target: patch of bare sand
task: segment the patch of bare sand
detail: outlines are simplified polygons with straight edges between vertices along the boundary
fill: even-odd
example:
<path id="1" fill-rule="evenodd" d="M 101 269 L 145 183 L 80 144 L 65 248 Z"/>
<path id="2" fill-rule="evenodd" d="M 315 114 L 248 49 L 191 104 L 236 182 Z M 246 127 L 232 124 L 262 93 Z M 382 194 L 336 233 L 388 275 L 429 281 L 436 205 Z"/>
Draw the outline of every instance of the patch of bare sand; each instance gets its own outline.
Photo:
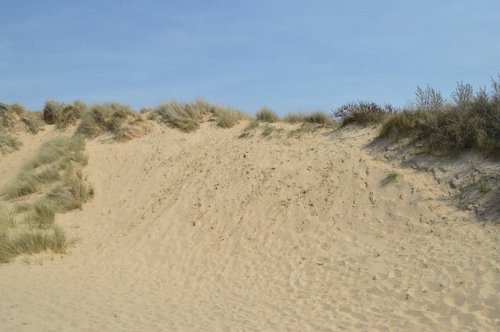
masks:
<path id="1" fill-rule="evenodd" d="M 286 136 L 238 138 L 246 124 L 224 131 L 207 122 L 198 132 L 188 134 L 155 125 L 151 134 L 125 143 L 103 143 L 97 140 L 88 143 L 89 164 L 84 171 L 95 188 L 95 197 L 79 211 L 57 216 L 57 221 L 80 240 L 67 255 L 20 257 L 13 263 L 0 265 L 0 328 L 8 331 L 90 330 L 94 331 L 181 330 L 289 330 L 300 331 L 359 330 L 496 330 L 500 323 L 500 287 L 498 226 L 477 223 L 472 212 L 462 212 L 449 202 L 446 186 L 438 183 L 431 174 L 408 168 L 397 168 L 374 156 L 366 147 L 374 135 L 373 130 L 324 131 L 294 139 Z M 392 171 L 398 172 L 397 181 L 384 185 L 380 182 Z M 10 174 L 3 159 L 0 163 L 0 174 Z"/>

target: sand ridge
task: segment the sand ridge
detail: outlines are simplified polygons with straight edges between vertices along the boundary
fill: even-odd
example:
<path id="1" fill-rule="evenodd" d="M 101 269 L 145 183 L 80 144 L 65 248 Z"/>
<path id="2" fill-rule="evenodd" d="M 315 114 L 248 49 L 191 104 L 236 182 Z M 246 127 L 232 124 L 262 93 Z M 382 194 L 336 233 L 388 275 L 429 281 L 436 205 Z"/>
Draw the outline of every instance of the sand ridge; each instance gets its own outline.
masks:
<path id="1" fill-rule="evenodd" d="M 90 162 L 83 172 L 95 188 L 95 197 L 81 210 L 57 216 L 57 222 L 80 241 L 64 256 L 19 257 L 14 263 L 0 265 L 0 328 L 7 331 L 89 330 L 93 331 L 254 330 L 330 331 L 335 330 L 496 330 L 500 323 L 500 280 L 498 226 L 476 222 L 472 211 L 462 211 L 449 201 L 447 188 L 430 174 L 409 168 L 397 168 L 373 154 L 367 147 L 375 134 L 373 129 L 326 130 L 297 138 L 286 136 L 238 138 L 246 124 L 229 129 L 216 128 L 214 123 L 205 123 L 198 131 L 188 134 L 154 124 L 150 134 L 126 143 L 110 143 L 98 138 L 86 144 Z M 1 182 L 22 159 L 22 150 L 0 162 Z M 380 183 L 392 170 L 398 173 L 397 181 L 386 185 Z"/>

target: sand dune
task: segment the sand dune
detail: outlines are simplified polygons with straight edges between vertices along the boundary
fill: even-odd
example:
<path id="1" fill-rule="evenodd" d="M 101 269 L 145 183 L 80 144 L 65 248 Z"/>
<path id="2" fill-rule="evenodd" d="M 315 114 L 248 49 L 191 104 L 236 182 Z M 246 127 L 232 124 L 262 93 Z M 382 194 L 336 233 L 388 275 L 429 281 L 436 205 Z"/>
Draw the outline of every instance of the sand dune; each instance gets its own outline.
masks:
<path id="1" fill-rule="evenodd" d="M 268 137 L 239 138 L 245 124 L 222 130 L 209 122 L 193 133 L 186 133 L 154 124 L 150 134 L 124 143 L 111 143 L 104 138 L 88 141 L 89 162 L 84 174 L 95 188 L 95 197 L 80 210 L 57 216 L 57 222 L 79 241 L 64 255 L 47 254 L 19 257 L 12 263 L 0 265 L 0 330 L 5 331 L 241 331 L 338 331 L 343 330 L 422 331 L 469 330 L 493 331 L 500 329 L 500 260 L 498 222 L 479 222 L 474 211 L 460 209 L 450 198 L 450 186 L 428 172 L 400 166 L 369 145 L 377 133 L 372 129 L 325 130 L 295 138 L 287 135 L 291 125 Z M 0 185 L 4 184 L 29 157 L 41 142 L 58 133 L 48 129 L 27 141 L 20 151 L 2 157 L 0 164 Z M 383 180 L 396 171 L 395 181 L 385 184 Z"/>

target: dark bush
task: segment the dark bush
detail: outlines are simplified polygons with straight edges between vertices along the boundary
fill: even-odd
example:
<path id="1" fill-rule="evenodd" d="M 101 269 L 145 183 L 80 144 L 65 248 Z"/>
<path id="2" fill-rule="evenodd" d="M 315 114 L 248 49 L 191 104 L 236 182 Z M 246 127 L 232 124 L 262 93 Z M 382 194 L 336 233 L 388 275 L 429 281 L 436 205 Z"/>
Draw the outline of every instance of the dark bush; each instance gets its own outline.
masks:
<path id="1" fill-rule="evenodd" d="M 341 125 L 344 126 L 351 124 L 365 126 L 378 123 L 382 121 L 387 115 L 393 113 L 393 107 L 389 105 L 382 107 L 373 102 L 359 101 L 361 102 L 344 104 L 344 105 L 336 109 L 333 113 L 333 117 L 341 121 Z"/>

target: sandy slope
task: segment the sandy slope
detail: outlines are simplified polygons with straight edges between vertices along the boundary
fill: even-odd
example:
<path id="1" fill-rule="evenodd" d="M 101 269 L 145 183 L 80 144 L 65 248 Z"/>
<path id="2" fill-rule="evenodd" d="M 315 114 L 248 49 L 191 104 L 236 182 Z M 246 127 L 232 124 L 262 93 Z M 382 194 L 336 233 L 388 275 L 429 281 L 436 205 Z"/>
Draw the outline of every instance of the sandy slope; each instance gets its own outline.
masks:
<path id="1" fill-rule="evenodd" d="M 396 169 L 400 176 L 398 182 L 384 186 L 380 182 L 393 167 L 365 147 L 375 134 L 370 130 L 327 131 L 297 138 L 282 137 L 238 139 L 244 124 L 232 129 L 218 129 L 208 122 L 197 132 L 188 134 L 158 126 L 147 136 L 124 143 L 92 141 L 86 146 L 90 159 L 85 171 L 97 194 L 82 210 L 58 216 L 58 222 L 81 240 L 64 256 L 19 257 L 14 263 L 0 265 L 0 331 L 65 331 L 260 330 L 324 331 L 331 330 L 475 330 L 492 331 L 500 328 L 500 282 L 498 225 L 477 223 L 472 213 L 458 210 L 449 200 L 449 187 L 437 183 L 433 175 L 408 168 Z M 21 152 L 0 161 L 1 184 L 29 153 Z"/>

